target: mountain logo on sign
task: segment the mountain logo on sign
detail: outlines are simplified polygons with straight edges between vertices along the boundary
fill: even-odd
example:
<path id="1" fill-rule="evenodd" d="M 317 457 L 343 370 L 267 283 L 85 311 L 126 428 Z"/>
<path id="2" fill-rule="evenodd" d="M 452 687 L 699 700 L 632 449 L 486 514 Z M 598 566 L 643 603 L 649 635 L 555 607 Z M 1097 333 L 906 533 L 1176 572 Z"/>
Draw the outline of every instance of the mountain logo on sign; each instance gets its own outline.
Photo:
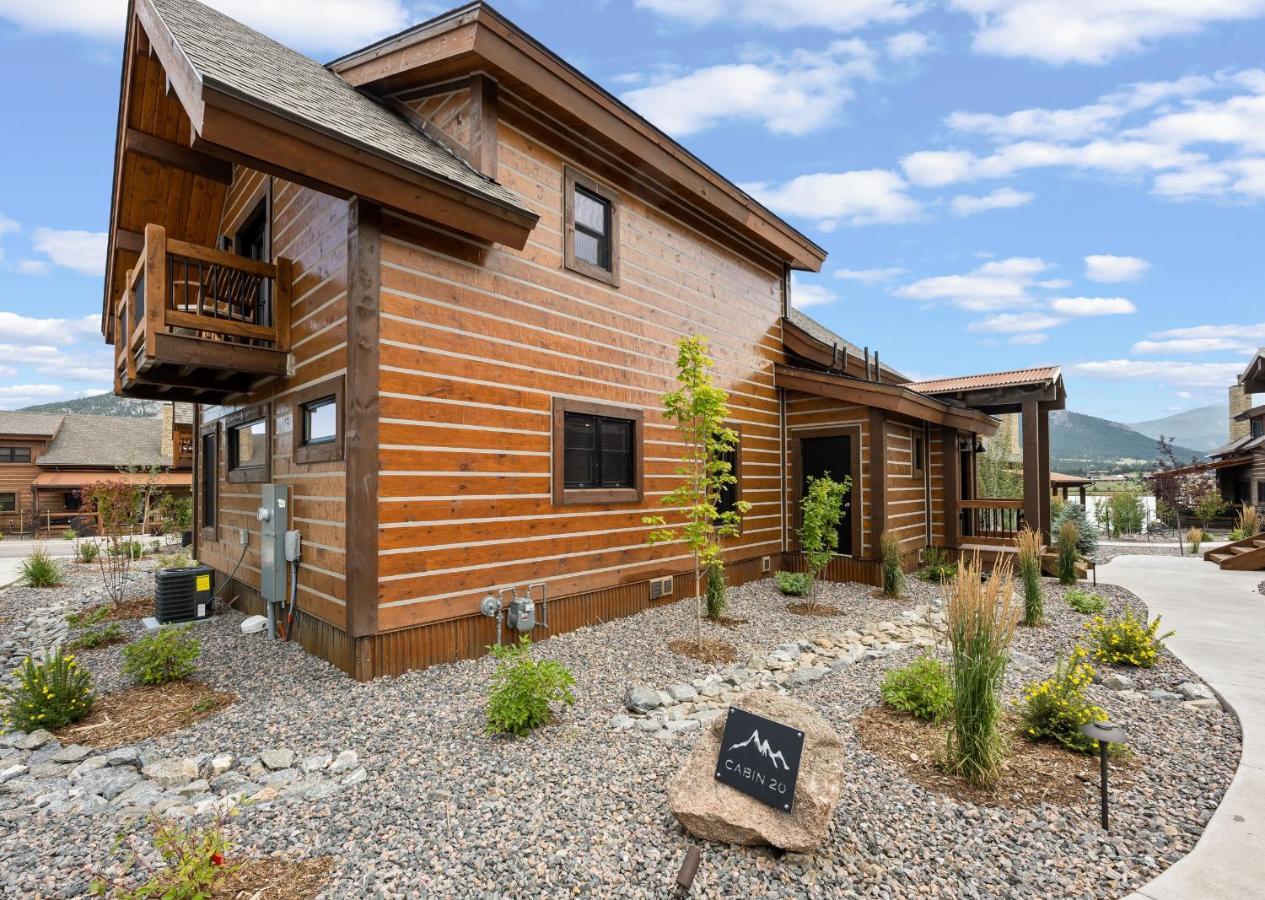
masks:
<path id="1" fill-rule="evenodd" d="M 786 771 L 790 768 L 781 752 L 772 750 L 769 742 L 761 739 L 758 730 L 754 730 L 746 740 L 732 745 L 728 748 L 729 752 L 754 744 L 756 750 L 775 764 L 780 764 Z"/>

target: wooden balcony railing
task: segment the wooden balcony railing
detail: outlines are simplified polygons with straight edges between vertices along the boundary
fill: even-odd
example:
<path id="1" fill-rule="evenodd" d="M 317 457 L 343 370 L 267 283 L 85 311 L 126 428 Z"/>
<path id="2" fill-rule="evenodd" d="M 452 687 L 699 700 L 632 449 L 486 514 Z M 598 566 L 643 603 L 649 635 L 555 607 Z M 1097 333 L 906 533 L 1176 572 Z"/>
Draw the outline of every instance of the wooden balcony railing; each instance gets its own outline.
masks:
<path id="1" fill-rule="evenodd" d="M 1010 545 L 1024 526 L 1024 501 L 1020 499 L 979 498 L 972 500 L 963 500 L 958 503 L 963 515 L 963 539 L 972 543 Z"/>
<path id="2" fill-rule="evenodd" d="M 176 387 L 206 382 L 207 369 L 225 373 L 284 374 L 286 353 L 290 350 L 291 262 L 283 258 L 269 264 L 222 251 L 168 238 L 162 226 L 148 225 L 140 260 L 127 276 L 125 289 L 114 305 L 114 341 L 120 393 L 138 385 Z"/>

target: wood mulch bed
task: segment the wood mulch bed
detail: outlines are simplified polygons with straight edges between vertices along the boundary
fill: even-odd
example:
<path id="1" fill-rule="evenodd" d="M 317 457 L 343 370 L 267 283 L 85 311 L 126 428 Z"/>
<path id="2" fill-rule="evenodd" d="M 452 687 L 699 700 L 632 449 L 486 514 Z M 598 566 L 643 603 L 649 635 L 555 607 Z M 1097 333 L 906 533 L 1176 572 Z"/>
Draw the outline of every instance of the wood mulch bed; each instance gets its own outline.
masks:
<path id="1" fill-rule="evenodd" d="M 710 664 L 734 663 L 737 659 L 737 652 L 734 646 L 726 642 L 718 640 L 703 640 L 701 647 L 695 639 L 677 639 L 669 642 L 668 646 L 673 652 Z"/>
<path id="2" fill-rule="evenodd" d="M 787 604 L 787 610 L 794 614 L 806 616 L 823 618 L 841 616 L 843 611 L 832 605 L 819 603 L 815 604 L 807 602 L 796 602 Z"/>
<path id="3" fill-rule="evenodd" d="M 117 605 L 110 603 L 100 605 L 108 609 L 102 621 L 123 621 L 146 617 L 154 614 L 155 602 L 153 597 L 143 598 L 128 599 Z"/>
<path id="4" fill-rule="evenodd" d="M 331 857 L 319 857 L 310 860 L 293 861 L 271 858 L 250 859 L 240 863 L 237 869 L 216 885 L 211 900 L 306 900 L 319 894 L 328 881 L 334 862 Z"/>
<path id="5" fill-rule="evenodd" d="M 736 628 L 744 625 L 749 624 L 750 620 L 743 618 L 736 618 L 722 615 L 714 618 L 709 617 L 705 621 L 710 624 L 728 628 Z"/>
<path id="6" fill-rule="evenodd" d="M 198 681 L 178 681 L 162 685 L 139 686 L 96 697 L 90 715 L 79 722 L 64 727 L 53 732 L 63 744 L 74 743 L 105 749 L 116 747 L 163 735 L 182 728 L 224 709 L 238 699 L 234 693 L 217 691 Z"/>
<path id="7" fill-rule="evenodd" d="M 944 769 L 947 727 L 918 720 L 912 716 L 882 707 L 872 707 L 865 710 L 853 724 L 865 749 L 894 763 L 911 779 L 926 788 L 957 799 L 992 806 L 1033 806 L 1043 802 L 1066 806 L 1083 804 L 1098 785 L 1097 757 L 1073 752 L 1048 742 L 1031 743 L 1020 735 L 1012 719 L 1002 724 L 1009 736 L 1008 754 L 997 782 L 989 787 L 977 787 Z M 1131 781 L 1129 761 L 1113 761 L 1113 783 L 1123 775 L 1122 784 Z"/>

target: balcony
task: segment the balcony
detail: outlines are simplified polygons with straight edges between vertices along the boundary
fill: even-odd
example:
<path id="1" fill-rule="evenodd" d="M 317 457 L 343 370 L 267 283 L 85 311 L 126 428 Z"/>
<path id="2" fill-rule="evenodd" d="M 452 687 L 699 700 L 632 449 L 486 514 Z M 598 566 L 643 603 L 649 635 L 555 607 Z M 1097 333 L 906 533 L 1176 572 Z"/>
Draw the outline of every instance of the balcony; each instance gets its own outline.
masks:
<path id="1" fill-rule="evenodd" d="M 122 396 L 203 403 L 219 403 L 263 377 L 286 375 L 290 338 L 291 262 L 285 258 L 267 263 L 166 237 L 164 227 L 148 225 L 139 261 L 126 277 L 125 288 L 111 308 L 113 342 L 115 350 L 115 393 Z"/>

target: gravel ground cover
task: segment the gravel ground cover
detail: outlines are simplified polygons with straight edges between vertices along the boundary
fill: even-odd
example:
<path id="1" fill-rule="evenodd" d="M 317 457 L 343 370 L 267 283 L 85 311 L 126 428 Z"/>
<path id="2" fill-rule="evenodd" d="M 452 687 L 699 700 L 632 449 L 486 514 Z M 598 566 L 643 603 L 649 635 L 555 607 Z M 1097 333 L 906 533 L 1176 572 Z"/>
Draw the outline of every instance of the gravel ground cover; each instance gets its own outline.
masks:
<path id="1" fill-rule="evenodd" d="M 1095 551 L 1090 554 L 1090 558 L 1098 564 L 1103 564 L 1119 556 L 1130 555 L 1157 556 L 1176 556 L 1181 555 L 1178 547 L 1169 547 L 1151 546 L 1143 542 L 1139 542 L 1128 546 L 1114 546 L 1100 545 Z"/>
<path id="2" fill-rule="evenodd" d="M 185 729 L 138 745 L 140 751 L 171 756 L 227 753 L 251 759 L 273 748 L 290 748 L 303 757 L 356 751 L 368 777 L 319 800 L 245 807 L 227 826 L 229 836 L 247 855 L 335 859 L 326 897 L 666 896 L 689 841 L 666 808 L 666 783 L 691 750 L 694 734 L 654 736 L 610 728 L 630 684 L 662 685 L 697 679 L 719 670 L 667 651 L 667 640 L 693 634 L 693 604 L 685 602 L 539 642 L 538 652 L 566 663 L 576 675 L 578 700 L 554 725 L 521 742 L 484 735 L 483 705 L 493 661 L 485 657 L 361 685 L 293 646 L 240 635 L 241 614 L 231 611 L 195 628 L 204 641 L 197 678 L 240 697 L 232 706 Z M 1096 786 L 1088 783 L 1078 806 L 983 807 L 929 791 L 905 777 L 897 765 L 860 747 L 852 723 L 865 708 L 876 704 L 882 673 L 915 657 L 913 648 L 876 659 L 864 659 L 794 690 L 834 725 L 846 744 L 846 782 L 827 845 L 813 857 L 719 845 L 705 845 L 695 897 L 1122 896 L 1152 878 L 1193 846 L 1233 775 L 1239 752 L 1238 721 L 1217 709 L 1192 709 L 1167 692 L 1196 677 L 1167 653 L 1152 671 L 1134 673 L 1134 691 L 1091 687 L 1091 697 L 1128 728 L 1137 754 L 1133 780 L 1113 793 L 1113 832 L 1104 835 L 1096 825 Z M 117 815 L 34 813 L 0 820 L 0 896 L 81 896 L 94 872 L 112 868 L 111 841 L 123 825 Z M 864 585 L 825 585 L 825 599 L 844 611 L 832 620 L 794 615 L 769 579 L 734 589 L 729 615 L 750 621 L 733 629 L 707 625 L 705 637 L 730 641 L 743 658 L 828 629 L 840 631 L 889 620 L 940 597 L 940 588 L 912 579 L 905 600 L 886 600 Z M 1085 619 L 1060 600 L 1062 589 L 1047 579 L 1047 627 L 1019 630 L 1005 688 L 1013 699 L 1025 681 L 1043 676 L 1076 640 Z M 0 613 L 19 621 L 58 598 L 62 608 L 91 605 L 79 580 L 57 592 L 0 592 Z M 103 691 L 122 687 L 120 646 L 80 653 Z M 1121 589 L 1100 585 L 1114 615 L 1142 604 Z"/>

